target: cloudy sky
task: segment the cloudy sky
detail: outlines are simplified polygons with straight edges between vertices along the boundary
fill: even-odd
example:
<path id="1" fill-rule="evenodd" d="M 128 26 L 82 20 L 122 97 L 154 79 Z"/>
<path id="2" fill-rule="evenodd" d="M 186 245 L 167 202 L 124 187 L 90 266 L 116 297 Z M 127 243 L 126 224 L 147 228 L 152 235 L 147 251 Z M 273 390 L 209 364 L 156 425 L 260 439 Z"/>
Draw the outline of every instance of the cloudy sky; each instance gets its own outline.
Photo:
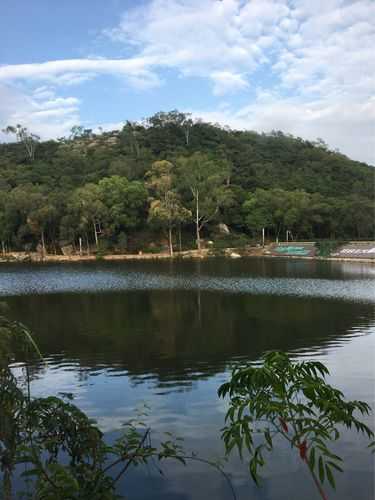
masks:
<path id="1" fill-rule="evenodd" d="M 211 121 L 229 125 L 234 128 L 267 131 L 276 129 L 309 139 L 323 138 L 328 144 L 353 158 L 375 164 L 375 23 L 375 0 L 101 0 L 27 1 L 1 0 L 0 31 L 0 128 L 8 124 L 22 123 L 44 138 L 64 136 L 75 123 L 91 128 L 101 125 L 106 128 L 117 127 L 126 119 L 137 120 L 161 110 L 179 109 Z"/>

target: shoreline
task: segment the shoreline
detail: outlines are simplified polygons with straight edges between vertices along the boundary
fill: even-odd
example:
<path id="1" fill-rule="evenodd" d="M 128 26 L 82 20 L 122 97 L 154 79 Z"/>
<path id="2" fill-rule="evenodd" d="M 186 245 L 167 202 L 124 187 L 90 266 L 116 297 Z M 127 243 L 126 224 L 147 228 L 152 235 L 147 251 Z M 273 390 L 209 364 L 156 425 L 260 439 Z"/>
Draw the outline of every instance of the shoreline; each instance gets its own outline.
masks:
<path id="1" fill-rule="evenodd" d="M 321 261 L 348 262 L 375 264 L 375 259 L 366 258 L 309 256 L 287 255 L 273 255 L 262 249 L 255 248 L 251 251 L 243 252 L 243 249 L 233 248 L 228 248 L 223 251 L 215 253 L 211 249 L 191 250 L 176 252 L 171 257 L 168 252 L 162 253 L 122 254 L 112 254 L 104 255 L 99 257 L 95 255 L 56 255 L 50 254 L 43 256 L 37 253 L 33 253 L 13 252 L 6 257 L 0 256 L 0 264 L 5 264 L 14 263 L 19 264 L 28 263 L 70 263 L 93 262 L 106 261 L 167 260 L 196 259 L 204 260 L 209 258 L 222 257 L 229 259 L 261 258 L 274 259 Z"/>

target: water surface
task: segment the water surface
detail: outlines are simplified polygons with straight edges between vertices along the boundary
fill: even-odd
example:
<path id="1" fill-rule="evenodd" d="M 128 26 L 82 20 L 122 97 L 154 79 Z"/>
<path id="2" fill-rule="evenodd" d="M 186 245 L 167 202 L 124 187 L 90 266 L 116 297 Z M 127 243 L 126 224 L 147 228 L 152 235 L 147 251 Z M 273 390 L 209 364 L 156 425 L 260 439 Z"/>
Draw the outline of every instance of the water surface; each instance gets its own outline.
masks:
<path id="1" fill-rule="evenodd" d="M 323 360 L 331 370 L 333 383 L 342 389 L 349 398 L 363 399 L 374 406 L 375 368 L 374 267 L 366 264 L 269 259 L 213 260 L 206 261 L 97 263 L 66 265 L 1 265 L 0 270 L 0 300 L 8 302 L 10 316 L 26 323 L 34 332 L 47 361 L 33 367 L 33 395 L 55 394 L 61 391 L 74 393 L 76 403 L 97 420 L 102 429 L 113 437 L 123 422 L 133 415 L 134 409 L 145 402 L 152 408 L 146 422 L 156 431 L 156 439 L 165 431 L 171 431 L 185 438 L 185 447 L 208 459 L 224 453 L 219 437 L 227 405 L 216 397 L 217 388 L 228 376 L 231 366 L 240 362 L 256 362 L 265 350 L 284 349 L 295 357 Z M 120 486 L 131 499 L 179 500 L 202 499 L 230 499 L 230 493 L 222 478 L 202 464 L 181 465 L 169 464 L 164 469 L 166 476 L 162 477 L 153 469 L 133 471 Z M 246 467 L 234 456 L 226 466 L 240 498 L 283 499 L 317 498 L 313 486 L 298 457 L 291 454 L 289 448 L 280 445 L 267 464 L 261 489 L 256 488 L 248 478 Z M 346 433 L 336 449 L 345 459 L 345 472 L 338 479 L 338 490 L 328 498 L 370 500 L 374 492 L 374 464 L 363 439 L 351 433 Z"/>

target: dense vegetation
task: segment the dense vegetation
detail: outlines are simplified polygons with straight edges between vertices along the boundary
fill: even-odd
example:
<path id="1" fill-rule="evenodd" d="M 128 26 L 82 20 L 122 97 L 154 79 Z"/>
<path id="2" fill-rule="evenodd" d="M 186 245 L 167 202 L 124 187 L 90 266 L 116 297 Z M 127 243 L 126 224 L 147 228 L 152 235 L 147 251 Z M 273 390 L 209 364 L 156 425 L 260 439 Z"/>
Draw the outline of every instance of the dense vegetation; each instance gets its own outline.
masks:
<path id="1" fill-rule="evenodd" d="M 297 239 L 372 239 L 374 232 L 374 172 L 371 166 L 351 160 L 338 152 L 330 151 L 322 140 L 311 142 L 277 132 L 262 134 L 249 131 L 234 131 L 201 121 L 193 121 L 188 115 L 174 111 L 169 113 L 159 113 L 141 123 L 127 122 L 121 131 L 93 133 L 80 127 L 73 127 L 71 136 L 54 141 L 39 142 L 39 138 L 20 126 L 6 128 L 18 141 L 0 145 L 0 239 L 3 249 L 33 250 L 38 245 L 46 251 L 58 251 L 62 245 L 73 244 L 76 249 L 80 238 L 85 252 L 88 245 L 120 251 L 148 250 L 169 240 L 171 253 L 173 241 L 187 246 L 200 245 L 201 236 L 214 238 L 214 229 L 219 221 L 226 223 L 234 233 L 244 233 L 258 239 L 263 226 L 269 238 L 284 237 L 287 229 Z"/>

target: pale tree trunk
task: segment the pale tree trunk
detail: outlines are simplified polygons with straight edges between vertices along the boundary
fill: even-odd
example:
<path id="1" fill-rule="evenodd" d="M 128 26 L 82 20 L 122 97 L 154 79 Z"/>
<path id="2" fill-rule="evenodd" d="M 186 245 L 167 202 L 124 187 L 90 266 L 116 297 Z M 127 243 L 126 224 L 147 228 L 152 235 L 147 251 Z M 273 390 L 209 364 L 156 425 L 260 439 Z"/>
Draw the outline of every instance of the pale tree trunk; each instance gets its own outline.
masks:
<path id="1" fill-rule="evenodd" d="M 95 222 L 93 222 L 94 232 L 96 247 L 98 247 L 98 236 Z"/>
<path id="2" fill-rule="evenodd" d="M 2 249 L 2 253 L 4 257 L 6 254 L 5 242 L 2 240 L 1 243 Z"/>
<path id="3" fill-rule="evenodd" d="M 186 128 L 185 129 L 185 141 L 187 147 L 189 144 L 189 127 L 188 127 Z"/>
<path id="4" fill-rule="evenodd" d="M 42 246 L 43 258 L 46 254 L 45 239 L 44 233 L 44 230 L 42 230 L 41 233 L 41 240 Z"/>
<path id="5" fill-rule="evenodd" d="M 276 242 L 278 245 L 279 241 L 279 236 L 281 228 L 282 227 L 278 226 L 276 236 Z"/>
<path id="6" fill-rule="evenodd" d="M 169 253 L 172 258 L 173 256 L 173 249 L 172 232 L 172 228 L 170 225 L 168 229 L 169 247 Z"/>
<path id="7" fill-rule="evenodd" d="M 181 228 L 181 224 L 179 227 L 179 251 L 182 252 L 182 239 Z"/>
<path id="8" fill-rule="evenodd" d="M 196 218 L 195 222 L 196 226 L 196 235 L 197 249 L 200 250 L 201 250 L 200 228 L 199 219 L 199 193 L 197 190 L 196 197 Z"/>

